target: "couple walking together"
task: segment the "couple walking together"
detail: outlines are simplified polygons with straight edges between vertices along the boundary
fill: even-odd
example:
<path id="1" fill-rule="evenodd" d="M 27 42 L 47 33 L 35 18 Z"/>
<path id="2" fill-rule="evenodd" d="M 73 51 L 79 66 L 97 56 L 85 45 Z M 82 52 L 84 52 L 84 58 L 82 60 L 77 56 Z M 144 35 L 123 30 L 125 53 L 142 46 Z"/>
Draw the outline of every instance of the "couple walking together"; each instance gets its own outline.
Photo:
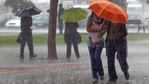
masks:
<path id="1" fill-rule="evenodd" d="M 116 55 L 122 71 L 124 74 L 126 80 L 129 80 L 130 76 L 128 72 L 128 70 L 129 66 L 128 66 L 126 58 L 127 58 L 127 32 L 125 24 L 119 23 L 116 24 L 109 21 L 105 20 L 104 19 L 97 16 L 92 12 L 93 13 L 89 16 L 87 24 L 87 30 L 89 35 L 88 46 L 91 62 L 91 67 L 93 79 L 93 84 L 98 84 L 98 80 L 104 80 L 104 71 L 101 58 L 101 53 L 104 46 L 104 40 L 103 35 L 106 31 L 107 32 L 106 41 L 105 39 L 106 47 L 106 52 L 108 68 L 109 79 L 108 82 L 110 84 L 116 83 L 116 81 L 118 78 L 115 67 L 115 55 Z"/>

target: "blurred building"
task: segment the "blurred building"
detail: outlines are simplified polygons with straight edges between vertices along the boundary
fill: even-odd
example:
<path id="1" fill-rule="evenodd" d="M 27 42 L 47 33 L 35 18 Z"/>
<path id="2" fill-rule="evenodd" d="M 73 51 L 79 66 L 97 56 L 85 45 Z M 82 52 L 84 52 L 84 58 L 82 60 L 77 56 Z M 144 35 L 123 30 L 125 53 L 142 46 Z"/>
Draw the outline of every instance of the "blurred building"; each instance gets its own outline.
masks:
<path id="1" fill-rule="evenodd" d="M 128 6 L 127 10 L 128 14 L 136 14 L 141 15 L 143 11 L 143 7 L 142 3 L 141 3 L 137 0 L 127 0 L 128 4 Z"/>
<path id="2" fill-rule="evenodd" d="M 60 0 L 60 3 L 62 3 L 64 7 L 65 8 L 69 8 L 74 6 L 75 5 L 87 5 L 89 1 L 90 0 Z"/>

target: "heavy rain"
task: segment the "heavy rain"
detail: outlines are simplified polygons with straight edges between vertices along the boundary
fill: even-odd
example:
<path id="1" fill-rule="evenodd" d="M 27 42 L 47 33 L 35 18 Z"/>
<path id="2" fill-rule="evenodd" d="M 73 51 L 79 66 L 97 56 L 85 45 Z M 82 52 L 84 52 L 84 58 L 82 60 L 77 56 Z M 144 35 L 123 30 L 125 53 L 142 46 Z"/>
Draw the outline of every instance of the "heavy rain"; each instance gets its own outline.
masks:
<path id="1" fill-rule="evenodd" d="M 4 0 L 0 0 L 0 84 L 149 84 L 149 25 L 149 0 Z M 89 38 L 93 32 L 87 31 L 89 16 L 96 11 L 91 10 L 91 2 L 109 1 L 117 5 L 121 4 L 127 7 L 124 12 L 126 12 L 126 22 L 123 23 L 126 27 L 128 33 L 125 37 L 127 42 L 122 42 L 125 46 L 120 45 L 116 50 L 114 61 L 114 66 L 116 70 L 116 75 L 115 79 L 112 79 L 113 74 L 114 71 L 109 69 L 112 64 L 108 64 L 112 51 L 114 51 L 114 46 L 121 43 L 112 44 L 112 42 L 107 42 L 107 39 L 109 32 L 107 31 L 102 35 L 103 41 L 101 56 L 102 64 L 104 75 L 100 75 L 100 71 L 95 74 L 99 77 L 94 77 L 94 68 L 96 68 L 96 65 L 99 66 L 97 62 L 94 66 L 95 60 L 93 60 L 90 47 Z M 129 68 L 125 65 L 123 65 L 125 57 L 125 53 L 126 55 L 127 61 Z M 96 45 L 96 43 L 91 46 L 97 47 L 97 51 L 101 45 Z M 127 52 L 121 52 L 124 46 Z M 57 4 L 57 11 L 52 4 Z M 105 22 L 108 18 L 103 17 Z M 108 43 L 109 45 L 113 48 L 109 48 Z M 108 48 L 112 50 L 110 51 L 107 50 Z M 110 19 L 111 24 L 113 20 Z M 121 55 L 120 59 L 118 55 Z M 129 72 L 126 75 L 125 72 Z M 111 72 L 112 76 L 109 76 Z M 66 17 L 71 17 L 69 19 Z M 103 79 L 100 77 L 103 76 Z M 96 61 L 99 62 L 99 60 Z"/>

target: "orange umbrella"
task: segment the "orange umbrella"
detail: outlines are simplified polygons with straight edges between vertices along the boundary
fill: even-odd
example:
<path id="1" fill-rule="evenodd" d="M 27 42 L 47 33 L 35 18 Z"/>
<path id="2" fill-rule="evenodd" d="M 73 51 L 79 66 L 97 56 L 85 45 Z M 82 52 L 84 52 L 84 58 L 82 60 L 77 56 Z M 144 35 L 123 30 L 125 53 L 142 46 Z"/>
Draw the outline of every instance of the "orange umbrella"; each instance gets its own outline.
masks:
<path id="1" fill-rule="evenodd" d="M 110 21 L 114 23 L 127 23 L 128 19 L 128 16 L 126 12 L 119 6 L 109 1 L 105 0 L 90 0 L 89 5 L 89 9 L 90 9 L 98 16 Z"/>

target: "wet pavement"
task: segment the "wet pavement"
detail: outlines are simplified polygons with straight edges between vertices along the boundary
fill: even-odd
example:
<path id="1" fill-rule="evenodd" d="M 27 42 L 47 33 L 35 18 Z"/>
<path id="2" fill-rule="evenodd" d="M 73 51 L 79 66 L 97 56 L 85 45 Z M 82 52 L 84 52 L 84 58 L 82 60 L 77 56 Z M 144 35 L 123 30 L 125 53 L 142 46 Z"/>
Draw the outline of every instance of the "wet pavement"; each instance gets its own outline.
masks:
<path id="1" fill-rule="evenodd" d="M 49 60 L 47 58 L 47 45 L 35 46 L 35 52 L 38 56 L 37 58 L 33 60 L 29 60 L 27 47 L 26 46 L 25 56 L 25 60 L 20 62 L 19 57 L 19 45 L 14 47 L 6 47 L 0 48 L 0 84 L 91 84 L 92 77 L 91 76 L 90 64 L 90 60 L 86 44 L 79 44 L 79 49 L 81 56 L 80 60 L 77 60 L 74 53 L 73 48 L 72 51 L 72 57 L 71 61 L 67 62 L 65 58 L 66 46 L 64 45 L 57 45 L 58 60 L 53 60 L 55 61 Z M 130 67 L 129 70 L 131 77 L 129 81 L 124 80 L 124 78 L 119 65 L 116 60 L 116 67 L 119 78 L 117 82 L 117 84 L 149 84 L 149 55 L 149 40 L 144 40 L 146 41 L 129 41 L 128 44 L 128 62 Z M 108 79 L 107 65 L 107 61 L 105 53 L 105 48 L 102 53 L 102 58 L 104 67 L 105 75 L 105 80 L 100 82 L 99 84 L 106 84 L 106 83 Z"/>

